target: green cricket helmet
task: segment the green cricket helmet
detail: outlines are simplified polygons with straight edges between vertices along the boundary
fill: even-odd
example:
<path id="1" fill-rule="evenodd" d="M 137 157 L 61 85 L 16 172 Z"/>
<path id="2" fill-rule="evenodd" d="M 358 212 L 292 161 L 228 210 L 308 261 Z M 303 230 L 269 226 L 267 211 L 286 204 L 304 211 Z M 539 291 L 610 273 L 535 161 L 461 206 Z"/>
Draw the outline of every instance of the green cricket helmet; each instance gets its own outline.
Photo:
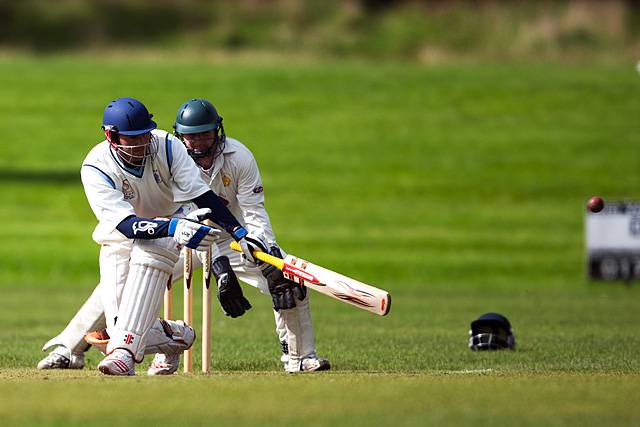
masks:
<path id="1" fill-rule="evenodd" d="M 183 140 L 183 135 L 201 133 L 210 131 L 214 131 L 214 138 L 211 145 L 205 150 L 188 150 L 190 156 L 196 158 L 209 156 L 214 149 L 216 157 L 222 150 L 226 137 L 223 125 L 223 120 L 213 105 L 208 100 L 195 98 L 185 102 L 178 110 L 173 128 L 177 137 Z"/>

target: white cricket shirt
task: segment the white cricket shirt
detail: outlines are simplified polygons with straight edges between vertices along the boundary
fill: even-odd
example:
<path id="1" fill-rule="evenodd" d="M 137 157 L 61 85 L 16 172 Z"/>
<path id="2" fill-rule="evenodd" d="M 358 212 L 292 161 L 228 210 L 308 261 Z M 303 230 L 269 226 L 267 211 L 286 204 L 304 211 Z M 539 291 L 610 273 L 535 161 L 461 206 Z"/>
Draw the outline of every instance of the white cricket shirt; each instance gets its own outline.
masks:
<path id="1" fill-rule="evenodd" d="M 93 238 L 97 243 L 102 244 L 108 241 L 120 241 L 126 238 L 115 228 L 121 221 L 132 215 L 149 218 L 173 215 L 185 203 L 209 191 L 207 184 L 202 180 L 200 170 L 189 156 L 183 144 L 172 135 L 162 130 L 152 130 L 151 143 L 157 145 L 157 152 L 153 157 L 147 158 L 143 167 L 136 170 L 125 167 L 107 141 L 101 142 L 92 149 L 83 162 L 81 170 L 81 178 L 88 201 L 99 222 L 94 231 Z"/>

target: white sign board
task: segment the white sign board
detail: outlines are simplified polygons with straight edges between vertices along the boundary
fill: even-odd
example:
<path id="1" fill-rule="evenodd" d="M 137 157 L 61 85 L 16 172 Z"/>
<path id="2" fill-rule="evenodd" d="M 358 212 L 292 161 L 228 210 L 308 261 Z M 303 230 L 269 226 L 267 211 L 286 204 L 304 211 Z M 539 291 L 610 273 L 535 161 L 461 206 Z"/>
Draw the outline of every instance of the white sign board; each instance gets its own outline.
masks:
<path id="1" fill-rule="evenodd" d="M 587 266 L 589 278 L 597 280 L 640 280 L 640 202 L 607 202 L 603 211 L 596 213 L 587 212 L 586 221 L 586 232 Z"/>

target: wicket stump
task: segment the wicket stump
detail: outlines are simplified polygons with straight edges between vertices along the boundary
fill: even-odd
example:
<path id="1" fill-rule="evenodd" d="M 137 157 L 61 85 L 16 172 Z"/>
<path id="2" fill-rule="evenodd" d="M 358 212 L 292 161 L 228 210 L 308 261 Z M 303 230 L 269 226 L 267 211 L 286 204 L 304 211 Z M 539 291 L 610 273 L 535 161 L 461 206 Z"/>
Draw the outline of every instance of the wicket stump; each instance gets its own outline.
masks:
<path id="1" fill-rule="evenodd" d="M 204 252 L 203 267 L 203 281 L 202 305 L 203 309 L 201 338 L 202 342 L 202 373 L 208 373 L 211 368 L 211 287 L 211 247 Z M 184 286 L 183 291 L 183 320 L 193 328 L 193 250 L 185 247 L 183 250 L 184 264 L 183 279 Z M 165 291 L 164 300 L 164 317 L 170 320 L 173 316 L 172 284 L 170 280 Z M 184 351 L 183 364 L 183 372 L 188 373 L 193 372 L 193 355 L 192 348 Z"/>

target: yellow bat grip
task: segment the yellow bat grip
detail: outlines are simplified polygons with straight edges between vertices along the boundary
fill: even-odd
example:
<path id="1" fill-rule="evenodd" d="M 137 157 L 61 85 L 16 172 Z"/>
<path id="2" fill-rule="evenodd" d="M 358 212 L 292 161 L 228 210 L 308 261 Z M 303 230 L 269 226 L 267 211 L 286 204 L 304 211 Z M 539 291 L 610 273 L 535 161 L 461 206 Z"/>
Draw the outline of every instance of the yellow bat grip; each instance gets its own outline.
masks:
<path id="1" fill-rule="evenodd" d="M 284 260 L 280 258 L 273 256 L 261 251 L 254 251 L 253 254 L 255 258 L 259 260 L 267 263 L 281 270 L 284 268 Z M 230 243 L 230 247 L 234 250 L 238 252 L 242 252 L 241 246 L 236 242 L 234 241 Z"/>

